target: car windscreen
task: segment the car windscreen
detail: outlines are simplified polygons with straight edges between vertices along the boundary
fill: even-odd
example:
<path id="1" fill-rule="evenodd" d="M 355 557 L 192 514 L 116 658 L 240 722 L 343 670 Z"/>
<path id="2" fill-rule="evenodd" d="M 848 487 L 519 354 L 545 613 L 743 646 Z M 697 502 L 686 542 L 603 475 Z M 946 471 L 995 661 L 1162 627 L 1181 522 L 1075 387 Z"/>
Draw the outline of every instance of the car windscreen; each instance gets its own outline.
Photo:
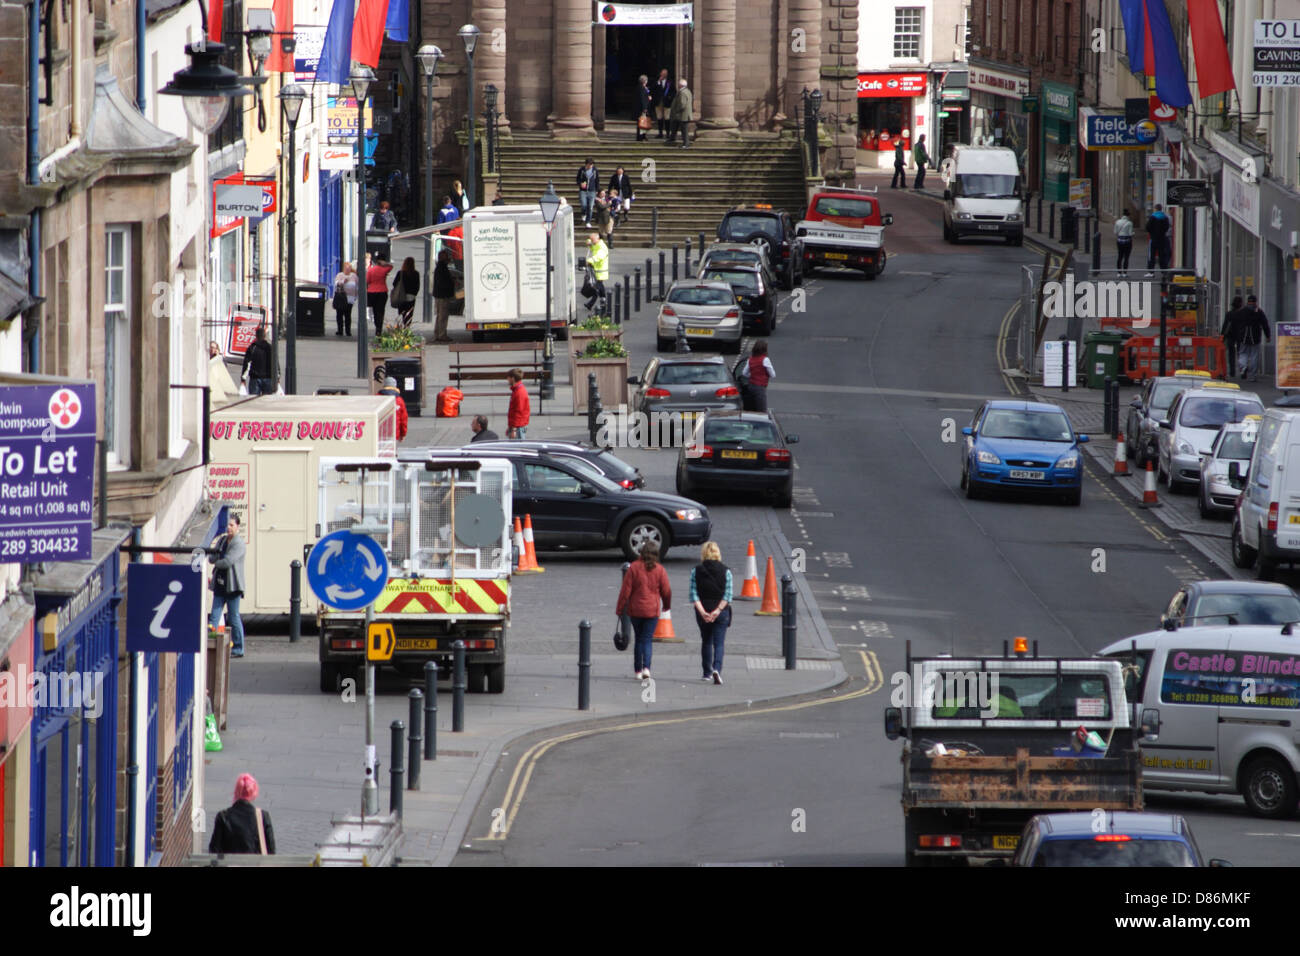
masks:
<path id="1" fill-rule="evenodd" d="M 1064 867 L 1103 866 L 1124 867 L 1192 867 L 1197 864 L 1188 846 L 1181 842 L 1165 839 L 1125 839 L 1120 834 L 1100 834 L 1076 839 L 1043 840 L 1032 864 L 1036 867 Z"/>
<path id="2" fill-rule="evenodd" d="M 722 384 L 729 382 L 728 373 L 724 366 L 714 363 L 689 363 L 675 364 L 661 364 L 656 375 L 654 385 Z"/>
<path id="3" fill-rule="evenodd" d="M 1158 418 L 1164 417 L 1154 413 L 1167 411 L 1178 394 L 1192 386 L 1181 383 L 1169 383 L 1156 386 L 1151 397 L 1150 408 L 1153 417 Z"/>
<path id="4" fill-rule="evenodd" d="M 823 215 L 837 217 L 869 218 L 874 215 L 874 203 L 868 199 L 843 198 L 837 197 L 823 197 L 818 199 L 814 207 L 816 212 Z"/>
<path id="5" fill-rule="evenodd" d="M 725 218 L 722 230 L 723 238 L 735 240 L 743 240 L 755 233 L 761 233 L 774 239 L 779 238 L 779 226 L 775 217 L 763 215 L 731 215 Z"/>
<path id="6" fill-rule="evenodd" d="M 685 287 L 672 290 L 669 295 L 668 302 L 676 304 L 698 306 L 721 306 L 733 304 L 734 298 L 731 290 L 696 287 Z"/>
<path id="7" fill-rule="evenodd" d="M 969 719 L 1050 720 L 1073 722 L 1084 720 L 1112 720 L 1109 685 L 1104 673 L 1022 673 L 959 671 L 938 673 L 934 685 L 935 699 L 930 709 L 933 718 Z"/>
<path id="8" fill-rule="evenodd" d="M 1255 445 L 1256 434 L 1251 434 L 1248 439 L 1244 433 L 1234 432 L 1225 436 L 1218 451 L 1218 457 L 1222 458 L 1243 460 L 1251 458 Z"/>
<path id="9" fill-rule="evenodd" d="M 711 267 L 724 262 L 736 262 L 759 263 L 763 258 L 763 254 L 756 246 L 751 246 L 741 249 L 725 249 L 706 253 L 705 260 L 706 267 Z"/>
<path id="10" fill-rule="evenodd" d="M 706 280 L 727 282 L 732 286 L 734 291 L 741 293 L 758 294 L 760 290 L 757 272 L 737 270 L 710 269 L 701 277 Z"/>
<path id="11" fill-rule="evenodd" d="M 1241 594 L 1209 594 L 1202 597 L 1190 611 L 1188 623 L 1258 625 L 1280 625 L 1300 621 L 1300 600 L 1290 595 L 1280 594 L 1247 595 Z"/>
<path id="12" fill-rule="evenodd" d="M 1263 413 L 1262 405 L 1256 400 L 1240 398 L 1206 396 L 1189 398 L 1184 404 L 1178 421 L 1183 427 L 1198 428 L 1217 428 L 1226 423 L 1241 423 L 1247 415 Z"/>
<path id="13" fill-rule="evenodd" d="M 959 195 L 968 198 L 1016 198 L 1018 177 L 1011 175 L 989 174 L 959 174 L 957 178 Z"/>
<path id="14" fill-rule="evenodd" d="M 773 447 L 779 445 L 777 433 L 770 422 L 758 421 L 729 420 L 725 419 L 717 420 L 710 419 L 706 423 L 704 438 L 705 444 L 742 443 L 767 447 Z"/>
<path id="15" fill-rule="evenodd" d="M 1073 434 L 1066 416 L 1062 412 L 1028 411 L 1009 409 L 992 409 L 986 415 L 981 434 L 987 438 L 1019 439 L 1045 441 L 1073 441 Z"/>

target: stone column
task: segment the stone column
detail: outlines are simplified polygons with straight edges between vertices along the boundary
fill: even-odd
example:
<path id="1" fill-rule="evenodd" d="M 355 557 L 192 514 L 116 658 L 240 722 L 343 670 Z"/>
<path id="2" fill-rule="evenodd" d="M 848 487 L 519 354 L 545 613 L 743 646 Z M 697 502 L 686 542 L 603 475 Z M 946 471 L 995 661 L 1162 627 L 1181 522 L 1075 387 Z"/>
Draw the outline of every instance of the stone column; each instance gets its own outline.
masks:
<path id="1" fill-rule="evenodd" d="M 696 93 L 700 116 L 699 128 L 701 132 L 735 130 L 738 126 L 735 116 L 736 13 L 737 0 L 710 0 L 702 6 L 702 57 L 696 77 Z"/>
<path id="2" fill-rule="evenodd" d="M 494 85 L 499 91 L 497 107 L 497 125 L 500 132 L 509 132 L 509 123 L 506 113 L 506 67 L 508 54 L 506 28 L 506 0 L 472 0 L 470 22 L 479 27 L 481 33 L 476 47 L 475 60 L 476 82 L 479 88 L 476 92 L 476 116 L 481 120 L 487 120 L 482 91 L 489 84 Z"/>
<path id="3" fill-rule="evenodd" d="M 782 110 L 788 116 L 802 115 L 801 93 L 805 88 L 811 91 L 819 87 L 822 59 L 821 25 L 822 15 L 822 0 L 787 0 L 789 7 L 789 30 L 784 42 L 790 44 L 789 68 L 781 101 Z"/>
<path id="4" fill-rule="evenodd" d="M 591 114 L 592 54 L 592 28 L 593 4 L 588 0 L 554 0 L 555 41 L 554 73 L 555 79 L 555 111 L 554 132 L 558 135 L 595 135 Z"/>

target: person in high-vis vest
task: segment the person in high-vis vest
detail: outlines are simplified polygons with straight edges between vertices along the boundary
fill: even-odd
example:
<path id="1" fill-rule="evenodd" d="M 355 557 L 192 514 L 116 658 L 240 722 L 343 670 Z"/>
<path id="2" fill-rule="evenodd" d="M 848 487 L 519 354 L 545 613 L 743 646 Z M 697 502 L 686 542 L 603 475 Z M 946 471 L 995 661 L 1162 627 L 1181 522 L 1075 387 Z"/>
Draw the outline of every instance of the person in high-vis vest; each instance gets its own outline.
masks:
<path id="1" fill-rule="evenodd" d="M 605 282 L 609 276 L 609 250 L 598 234 L 593 232 L 588 237 L 588 263 L 591 267 L 596 281 L 598 295 L 603 302 L 606 296 Z"/>

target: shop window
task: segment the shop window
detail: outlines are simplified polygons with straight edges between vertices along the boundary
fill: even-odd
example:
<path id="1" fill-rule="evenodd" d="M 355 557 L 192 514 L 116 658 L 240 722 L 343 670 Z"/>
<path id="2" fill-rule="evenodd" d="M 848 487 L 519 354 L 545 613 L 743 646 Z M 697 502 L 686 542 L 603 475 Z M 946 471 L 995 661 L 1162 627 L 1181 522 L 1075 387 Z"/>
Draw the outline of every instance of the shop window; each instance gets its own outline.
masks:
<path id="1" fill-rule="evenodd" d="M 919 59 L 921 55 L 921 36 L 923 7 L 895 7 L 895 15 L 893 57 Z"/>

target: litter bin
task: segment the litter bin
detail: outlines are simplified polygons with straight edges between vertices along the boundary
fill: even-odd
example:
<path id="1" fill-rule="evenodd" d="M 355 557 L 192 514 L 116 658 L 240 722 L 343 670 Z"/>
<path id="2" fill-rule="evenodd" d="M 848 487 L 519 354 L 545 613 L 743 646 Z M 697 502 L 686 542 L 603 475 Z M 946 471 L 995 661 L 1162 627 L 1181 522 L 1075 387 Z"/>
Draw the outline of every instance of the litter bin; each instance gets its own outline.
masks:
<path id="1" fill-rule="evenodd" d="M 230 654 L 232 644 L 225 627 L 209 627 L 206 645 L 207 655 L 206 678 L 206 688 L 208 696 L 211 701 L 218 729 L 224 731 L 227 727 Z"/>
<path id="2" fill-rule="evenodd" d="M 388 234 L 384 232 L 368 232 L 366 241 L 367 251 L 374 259 L 381 259 L 385 261 L 391 261 L 391 244 Z"/>
<path id="3" fill-rule="evenodd" d="M 415 417 L 420 417 L 424 385 L 420 359 L 390 358 L 385 361 L 386 374 L 396 379 L 400 391 L 409 415 Z"/>
<path id="4" fill-rule="evenodd" d="M 325 335 L 325 309 L 327 288 L 324 284 L 304 283 L 296 286 L 295 326 L 297 335 L 321 337 Z"/>
<path id="5" fill-rule="evenodd" d="M 1077 238 L 1077 223 L 1076 210 L 1069 206 L 1062 206 L 1060 210 L 1060 241 L 1063 245 L 1075 243 Z"/>
<path id="6" fill-rule="evenodd" d="M 1084 340 L 1084 359 L 1087 387 L 1092 388 L 1103 388 L 1105 377 L 1118 378 L 1120 349 L 1126 336 L 1111 332 L 1095 331 L 1087 334 Z"/>

